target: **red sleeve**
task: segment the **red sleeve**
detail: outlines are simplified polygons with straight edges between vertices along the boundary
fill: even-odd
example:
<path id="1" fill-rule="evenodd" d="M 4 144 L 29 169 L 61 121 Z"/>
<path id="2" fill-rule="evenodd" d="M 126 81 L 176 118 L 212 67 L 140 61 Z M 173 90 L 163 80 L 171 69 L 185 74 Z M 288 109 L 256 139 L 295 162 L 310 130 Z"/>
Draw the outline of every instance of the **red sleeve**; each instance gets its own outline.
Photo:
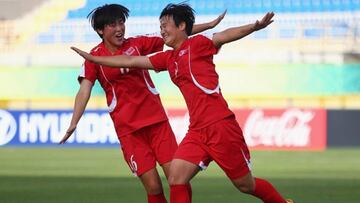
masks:
<path id="1" fill-rule="evenodd" d="M 154 68 L 154 70 L 158 72 L 162 71 L 167 70 L 169 58 L 171 56 L 170 51 L 165 51 L 167 52 L 161 52 L 153 55 L 149 57 L 149 59 Z"/>
<path id="2" fill-rule="evenodd" d="M 164 46 L 164 42 L 162 38 L 158 36 L 138 36 L 140 37 L 136 37 L 141 53 L 141 55 L 146 55 L 161 51 L 162 51 Z"/>
<path id="3" fill-rule="evenodd" d="M 215 47 L 215 46 L 213 43 L 210 35 L 205 36 L 200 34 L 201 35 L 197 35 L 192 38 L 192 46 L 198 50 L 198 53 L 202 53 L 205 55 L 213 55 L 217 54 L 220 48 Z"/>
<path id="4" fill-rule="evenodd" d="M 97 79 L 97 70 L 98 70 L 96 66 L 98 66 L 97 65 L 91 62 L 87 61 L 85 61 L 81 68 L 80 75 L 79 73 L 78 80 L 80 84 L 83 78 L 84 80 L 84 78 L 88 80 L 94 84 L 96 79 Z"/>
<path id="5" fill-rule="evenodd" d="M 87 60 L 86 59 L 81 68 L 80 75 L 79 73 L 78 80 L 80 84 L 83 78 L 84 80 L 84 78 L 88 80 L 94 84 L 97 78 L 98 71 L 99 69 L 98 65 Z M 99 54 L 95 52 L 91 52 L 92 55 L 99 55 Z"/>

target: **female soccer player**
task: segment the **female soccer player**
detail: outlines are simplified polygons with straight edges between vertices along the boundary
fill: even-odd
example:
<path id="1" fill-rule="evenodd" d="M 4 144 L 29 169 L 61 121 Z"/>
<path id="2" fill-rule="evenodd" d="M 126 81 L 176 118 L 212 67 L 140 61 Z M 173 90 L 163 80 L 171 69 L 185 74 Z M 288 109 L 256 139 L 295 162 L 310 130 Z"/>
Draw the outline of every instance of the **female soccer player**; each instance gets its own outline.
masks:
<path id="1" fill-rule="evenodd" d="M 167 178 L 169 175 L 170 163 L 177 148 L 177 144 L 163 107 L 159 98 L 159 94 L 154 86 L 149 74 L 147 70 L 136 70 L 128 71 L 127 69 L 119 68 L 115 69 L 105 66 L 95 64 L 90 61 L 86 60 L 84 64 L 82 72 L 78 79 L 80 83 L 80 88 L 76 96 L 72 119 L 69 128 L 60 143 L 64 144 L 74 131 L 87 105 L 91 92 L 94 83 L 97 79 L 105 92 L 110 115 L 113 121 L 118 138 L 120 141 L 124 157 L 133 173 L 140 178 L 147 193 L 147 198 L 149 203 L 162 203 L 166 202 L 161 182 L 156 166 L 156 161 L 160 164 Z M 103 41 L 98 45 L 92 49 L 91 54 L 98 56 L 105 56 L 122 55 L 137 56 L 146 55 L 163 50 L 164 42 L 160 36 L 142 36 L 125 38 L 125 22 L 128 16 L 128 9 L 123 6 L 115 4 L 111 4 L 95 8 L 88 16 L 94 29 Z M 193 34 L 216 26 L 223 19 L 225 12 L 213 21 L 204 24 L 194 25 L 194 29 Z M 188 183 L 187 188 L 188 192 L 191 193 L 191 188 Z"/>
<path id="2" fill-rule="evenodd" d="M 153 69 L 157 71 L 168 71 L 172 80 L 179 88 L 185 99 L 190 116 L 190 124 L 188 132 L 178 148 L 172 161 L 168 181 L 170 185 L 170 203 L 187 203 L 191 201 L 191 196 L 187 191 L 186 186 L 189 182 L 199 171 L 203 167 L 213 160 L 220 166 L 238 190 L 256 197 L 267 203 L 280 203 L 293 202 L 289 200 L 285 200 L 268 181 L 252 176 L 250 162 L 250 154 L 240 127 L 237 122 L 234 114 L 229 108 L 221 92 L 212 56 L 217 53 L 222 45 L 242 38 L 271 24 L 274 13 L 267 13 L 261 20 L 251 24 L 227 29 L 208 37 L 200 35 L 189 38 L 194 20 L 194 16 L 192 8 L 186 4 L 170 4 L 164 8 L 160 16 L 160 23 L 161 33 L 166 45 L 174 49 L 156 54 L 150 57 L 143 56 L 135 57 L 128 56 L 100 57 L 93 56 L 76 48 L 74 50 L 89 61 L 114 67 Z"/>

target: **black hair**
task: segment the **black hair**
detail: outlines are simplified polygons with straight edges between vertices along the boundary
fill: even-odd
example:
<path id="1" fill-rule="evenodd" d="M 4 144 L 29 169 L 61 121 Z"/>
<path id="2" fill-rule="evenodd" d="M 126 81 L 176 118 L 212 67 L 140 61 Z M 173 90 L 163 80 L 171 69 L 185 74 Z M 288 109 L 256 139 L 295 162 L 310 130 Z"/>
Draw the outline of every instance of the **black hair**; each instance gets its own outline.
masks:
<path id="1" fill-rule="evenodd" d="M 166 6 L 162 11 L 159 18 L 160 19 L 165 16 L 169 16 L 172 17 L 177 27 L 179 26 L 181 22 L 185 22 L 186 26 L 186 34 L 190 36 L 192 32 L 193 25 L 195 21 L 194 11 L 187 3 L 181 2 L 183 3 L 175 4 L 171 3 Z"/>
<path id="2" fill-rule="evenodd" d="M 105 4 L 105 5 L 97 7 L 89 13 L 87 17 L 90 21 L 91 25 L 95 31 L 99 30 L 103 30 L 106 25 L 112 24 L 121 19 L 124 23 L 125 22 L 129 15 L 129 10 L 125 7 L 121 5 L 117 4 Z M 99 33 L 100 37 L 103 37 L 100 35 Z"/>

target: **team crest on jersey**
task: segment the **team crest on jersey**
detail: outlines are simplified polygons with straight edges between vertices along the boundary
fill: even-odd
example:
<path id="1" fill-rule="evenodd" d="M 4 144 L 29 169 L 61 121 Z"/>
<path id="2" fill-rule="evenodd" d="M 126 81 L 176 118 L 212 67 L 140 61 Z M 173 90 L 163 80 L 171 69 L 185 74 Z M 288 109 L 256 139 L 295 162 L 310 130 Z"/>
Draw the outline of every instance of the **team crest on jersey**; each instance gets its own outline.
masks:
<path id="1" fill-rule="evenodd" d="M 125 51 L 124 54 L 129 56 L 133 54 L 135 52 L 135 48 L 131 47 Z"/>
<path id="2" fill-rule="evenodd" d="M 185 50 L 181 50 L 179 53 L 179 57 L 180 57 L 186 54 L 187 53 L 187 49 L 183 49 Z"/>

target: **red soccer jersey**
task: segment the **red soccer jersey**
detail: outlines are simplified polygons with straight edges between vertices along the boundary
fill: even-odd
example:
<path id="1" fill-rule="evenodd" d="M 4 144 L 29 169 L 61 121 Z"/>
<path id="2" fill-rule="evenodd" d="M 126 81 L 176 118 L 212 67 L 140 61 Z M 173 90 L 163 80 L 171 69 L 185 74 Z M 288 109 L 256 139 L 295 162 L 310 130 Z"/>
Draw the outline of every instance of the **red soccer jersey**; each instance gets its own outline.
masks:
<path id="1" fill-rule="evenodd" d="M 112 118 L 117 134 L 119 137 L 137 130 L 143 127 L 163 121 L 168 120 L 160 100 L 159 94 L 155 88 L 147 70 L 131 70 L 126 73 L 119 68 L 112 68 L 95 64 L 85 60 L 83 73 L 79 75 L 79 79 L 85 78 L 94 83 L 97 79 L 105 92 L 111 118 Z M 92 49 L 91 54 L 99 56 L 126 55 L 130 55 L 134 56 L 145 55 L 163 50 L 164 41 L 159 37 L 155 37 L 139 36 L 141 37 L 130 38 L 126 39 L 120 49 L 114 54 L 112 54 L 106 49 L 104 44 L 102 43 Z"/>
<path id="2" fill-rule="evenodd" d="M 190 129 L 199 129 L 218 121 L 233 114 L 229 109 L 227 104 L 222 95 L 220 90 L 218 78 L 213 61 L 213 55 L 217 53 L 218 50 L 208 38 L 202 35 L 197 35 L 186 40 L 178 50 L 170 50 L 156 54 L 150 57 L 150 60 L 156 71 L 168 70 L 169 73 L 172 80 L 180 89 L 186 102 L 190 117 Z"/>

